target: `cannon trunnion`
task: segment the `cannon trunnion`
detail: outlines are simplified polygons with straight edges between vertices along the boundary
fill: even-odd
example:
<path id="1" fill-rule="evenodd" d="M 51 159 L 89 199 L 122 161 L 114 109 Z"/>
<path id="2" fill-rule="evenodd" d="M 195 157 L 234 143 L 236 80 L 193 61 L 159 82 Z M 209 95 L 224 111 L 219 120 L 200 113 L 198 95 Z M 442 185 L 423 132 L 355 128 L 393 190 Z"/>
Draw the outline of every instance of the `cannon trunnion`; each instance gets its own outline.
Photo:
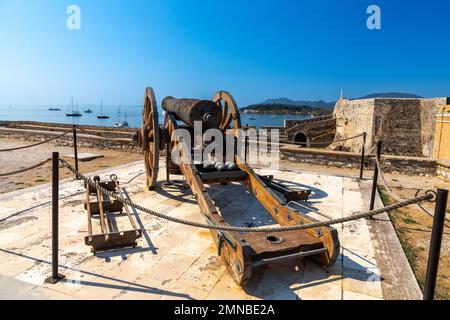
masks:
<path id="1" fill-rule="evenodd" d="M 204 184 L 239 182 L 245 186 L 249 193 L 253 194 L 275 221 L 282 226 L 287 226 L 317 222 L 316 220 L 289 207 L 286 199 L 299 201 L 306 200 L 310 190 L 292 191 L 267 177 L 258 176 L 249 166 L 237 150 L 233 153 L 234 165 L 227 170 L 212 169 L 189 161 L 182 161 L 178 166 L 173 163 L 170 156 L 174 148 L 184 155 L 193 155 L 192 150 L 185 141 L 175 138 L 175 131 L 181 127 L 189 132 L 193 131 L 194 121 L 201 121 L 203 129 L 219 129 L 223 135 L 233 135 L 236 140 L 240 139 L 240 117 L 236 102 L 230 94 L 221 90 L 210 100 L 165 98 L 161 104 L 165 112 L 164 125 L 159 125 L 156 101 L 152 88 L 147 88 L 145 93 L 142 128 L 135 133 L 133 140 L 142 147 L 146 172 L 146 183 L 149 190 L 155 190 L 159 168 L 159 150 L 167 149 L 166 166 L 168 180 L 170 171 L 174 172 L 179 169 L 198 204 L 200 212 L 210 224 L 222 226 L 229 225 L 206 191 Z M 251 277 L 252 269 L 276 261 L 297 258 L 310 257 L 326 266 L 334 264 L 340 249 L 337 231 L 330 227 L 317 228 L 293 231 L 269 233 L 244 233 L 226 231 L 210 230 L 218 250 L 232 277 L 239 285 L 243 285 Z"/>

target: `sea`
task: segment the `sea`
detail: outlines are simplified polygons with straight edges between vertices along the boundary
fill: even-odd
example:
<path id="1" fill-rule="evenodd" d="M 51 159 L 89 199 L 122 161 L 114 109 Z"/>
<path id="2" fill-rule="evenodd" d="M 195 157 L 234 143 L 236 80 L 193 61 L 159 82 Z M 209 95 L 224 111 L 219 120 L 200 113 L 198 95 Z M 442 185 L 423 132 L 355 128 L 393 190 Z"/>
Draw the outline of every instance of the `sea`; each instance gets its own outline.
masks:
<path id="1" fill-rule="evenodd" d="M 127 120 L 130 128 L 138 128 L 142 126 L 142 106 L 103 106 L 103 114 L 109 116 L 109 119 L 96 119 L 100 112 L 100 106 L 87 105 L 85 106 L 79 106 L 77 110 L 83 115 L 80 117 L 67 117 L 65 113 L 70 113 L 71 109 L 60 107 L 61 111 L 51 111 L 48 109 L 56 106 L 36 106 L 0 105 L 0 121 L 32 121 L 69 124 L 107 126 L 114 126 L 115 122 Z M 284 126 L 284 120 L 302 120 L 310 117 L 309 116 L 299 115 L 270 115 L 254 114 L 256 115 L 241 114 L 241 124 L 246 125 L 255 126 L 259 128 L 263 126 Z M 161 108 L 158 108 L 159 114 L 159 123 L 163 124 L 163 113 Z M 84 113 L 88 109 L 92 110 L 92 113 Z"/>

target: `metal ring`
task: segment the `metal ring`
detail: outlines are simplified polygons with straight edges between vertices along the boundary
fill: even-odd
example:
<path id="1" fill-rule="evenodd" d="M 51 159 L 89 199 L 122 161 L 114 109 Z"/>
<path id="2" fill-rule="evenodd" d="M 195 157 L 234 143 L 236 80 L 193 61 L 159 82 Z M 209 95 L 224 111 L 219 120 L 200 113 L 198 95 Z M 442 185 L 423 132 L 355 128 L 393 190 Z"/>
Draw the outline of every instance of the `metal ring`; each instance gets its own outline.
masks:
<path id="1" fill-rule="evenodd" d="M 111 174 L 110 177 L 111 181 L 115 181 L 113 182 L 117 181 L 118 178 L 116 174 Z"/>
<path id="2" fill-rule="evenodd" d="M 433 190 L 427 190 L 425 193 L 426 195 L 431 194 L 432 196 L 433 197 L 428 200 L 430 202 L 436 202 L 437 197 L 437 193 Z"/>
<path id="3" fill-rule="evenodd" d="M 437 194 L 434 190 L 426 190 L 425 193 L 425 195 L 431 195 L 433 196 L 429 199 L 426 200 L 433 203 L 436 202 Z M 418 189 L 415 195 L 416 198 L 422 190 L 423 192 L 423 189 Z"/>

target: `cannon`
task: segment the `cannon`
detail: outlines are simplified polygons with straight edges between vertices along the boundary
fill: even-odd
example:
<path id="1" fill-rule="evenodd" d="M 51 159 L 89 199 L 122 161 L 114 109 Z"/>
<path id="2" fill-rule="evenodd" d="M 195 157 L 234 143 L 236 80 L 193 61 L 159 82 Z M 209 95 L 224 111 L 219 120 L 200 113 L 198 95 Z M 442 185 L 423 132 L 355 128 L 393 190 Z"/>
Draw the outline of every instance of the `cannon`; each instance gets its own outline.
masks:
<path id="1" fill-rule="evenodd" d="M 311 190 L 293 191 L 272 180 L 273 177 L 261 176 L 255 173 L 235 147 L 233 157 L 235 165 L 231 170 L 206 169 L 204 164 L 199 164 L 192 161 L 183 161 L 178 164 L 173 163 L 170 155 L 175 147 L 186 155 L 193 155 L 186 141 L 176 138 L 175 132 L 179 127 L 192 132 L 195 121 L 200 121 L 204 129 L 212 128 L 220 130 L 224 136 L 230 135 L 236 140 L 241 139 L 241 124 L 239 110 L 235 101 L 229 93 L 220 90 L 211 100 L 165 98 L 161 104 L 165 112 L 164 125 L 159 125 L 157 105 L 153 88 L 147 88 L 144 96 L 143 119 L 142 127 L 134 134 L 133 140 L 142 148 L 146 173 L 146 185 L 149 190 L 154 190 L 157 185 L 157 177 L 159 169 L 159 151 L 166 149 L 166 174 L 168 179 L 169 173 L 177 171 L 183 175 L 188 186 L 199 207 L 201 213 L 210 224 L 222 226 L 229 225 L 221 213 L 221 209 L 216 206 L 203 185 L 207 184 L 242 183 L 249 193 L 253 195 L 280 226 L 287 226 L 317 222 L 316 220 L 290 207 L 288 201 L 299 201 L 308 199 Z M 214 230 L 210 230 L 219 254 L 236 283 L 242 286 L 250 279 L 253 269 L 276 261 L 296 258 L 311 257 L 324 266 L 333 265 L 339 253 L 340 246 L 337 231 L 331 227 L 269 233 L 245 233 Z"/>

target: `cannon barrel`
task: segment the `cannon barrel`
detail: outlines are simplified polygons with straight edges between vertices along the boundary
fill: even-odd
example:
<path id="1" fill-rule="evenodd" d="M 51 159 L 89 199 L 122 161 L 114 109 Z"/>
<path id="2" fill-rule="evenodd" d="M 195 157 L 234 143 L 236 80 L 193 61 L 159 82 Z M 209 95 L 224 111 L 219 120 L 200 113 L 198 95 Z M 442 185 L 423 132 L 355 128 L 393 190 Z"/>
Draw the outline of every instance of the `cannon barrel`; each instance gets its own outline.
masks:
<path id="1" fill-rule="evenodd" d="M 171 97 L 167 97 L 162 101 L 162 106 L 165 111 L 174 114 L 177 119 L 182 121 L 190 127 L 194 127 L 194 121 L 201 121 L 204 129 L 219 128 L 222 120 L 222 112 L 220 106 L 212 101 L 208 100 L 189 99 L 183 98 L 179 99 Z"/>

